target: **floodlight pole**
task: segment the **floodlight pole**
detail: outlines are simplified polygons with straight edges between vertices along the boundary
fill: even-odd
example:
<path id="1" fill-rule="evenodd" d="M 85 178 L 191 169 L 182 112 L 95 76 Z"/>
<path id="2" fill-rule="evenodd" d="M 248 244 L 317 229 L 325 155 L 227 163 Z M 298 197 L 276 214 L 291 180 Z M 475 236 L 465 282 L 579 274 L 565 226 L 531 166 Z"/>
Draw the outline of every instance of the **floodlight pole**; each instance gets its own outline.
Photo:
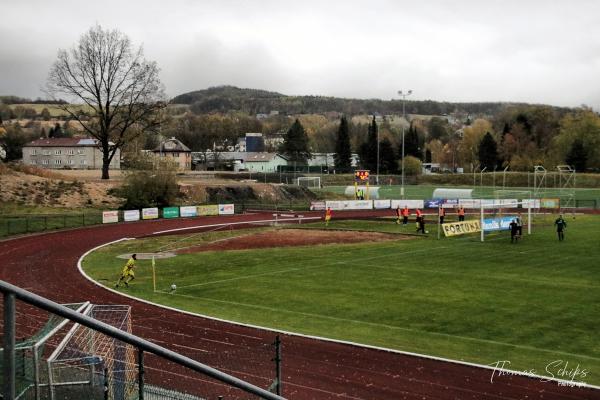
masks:
<path id="1" fill-rule="evenodd" d="M 404 176 L 405 174 L 404 169 L 405 147 L 405 128 L 403 123 L 402 128 L 402 148 L 401 167 L 402 171 L 401 172 L 401 198 L 404 199 Z M 401 89 L 398 93 L 402 97 L 403 115 L 403 119 L 407 120 L 406 119 L 405 108 L 405 103 L 406 97 L 412 94 L 412 90 L 408 90 L 405 94 Z"/>
<path id="2" fill-rule="evenodd" d="M 377 152 L 376 177 L 376 183 L 379 187 L 379 172 L 380 154 L 380 145 L 379 134 L 379 130 L 377 127 Z M 372 117 L 375 118 L 375 116 Z"/>

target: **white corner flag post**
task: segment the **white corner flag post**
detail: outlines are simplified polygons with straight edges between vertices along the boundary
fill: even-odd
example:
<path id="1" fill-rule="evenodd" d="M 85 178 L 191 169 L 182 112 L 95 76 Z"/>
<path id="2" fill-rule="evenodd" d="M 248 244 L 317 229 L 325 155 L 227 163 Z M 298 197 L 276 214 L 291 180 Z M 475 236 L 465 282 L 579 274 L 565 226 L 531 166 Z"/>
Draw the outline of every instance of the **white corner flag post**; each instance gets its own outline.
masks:
<path id="1" fill-rule="evenodd" d="M 484 242 L 484 211 L 483 202 L 480 198 L 480 220 L 481 242 Z"/>
<path id="2" fill-rule="evenodd" d="M 528 202 L 528 235 L 532 234 L 531 233 L 531 226 L 532 214 L 531 210 L 532 208 L 532 204 Z"/>
<path id="3" fill-rule="evenodd" d="M 155 257 L 153 254 L 152 259 L 152 270 L 153 288 L 153 292 L 156 292 L 156 282 L 155 265 Z"/>
<path id="4" fill-rule="evenodd" d="M 440 203 L 438 206 L 438 212 L 437 221 L 438 219 L 437 228 L 437 237 L 438 241 L 440 239 L 440 235 L 441 221 L 440 222 L 441 207 L 442 207 Z"/>

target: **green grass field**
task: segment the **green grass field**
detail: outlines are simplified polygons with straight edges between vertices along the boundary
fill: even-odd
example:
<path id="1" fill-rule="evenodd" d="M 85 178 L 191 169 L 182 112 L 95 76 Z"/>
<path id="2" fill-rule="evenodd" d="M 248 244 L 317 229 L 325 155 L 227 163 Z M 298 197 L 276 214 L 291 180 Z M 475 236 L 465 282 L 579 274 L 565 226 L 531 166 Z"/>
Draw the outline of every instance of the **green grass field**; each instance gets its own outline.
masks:
<path id="1" fill-rule="evenodd" d="M 585 376 L 577 376 L 574 380 L 599 385 L 600 381 L 599 305 L 600 301 L 600 216 L 569 216 L 565 242 L 558 243 L 549 217 L 536 217 L 533 234 L 512 245 L 505 233 L 490 235 L 485 243 L 480 243 L 475 236 L 435 239 L 435 227 L 430 226 L 430 237 L 396 241 L 249 250 L 203 252 L 159 260 L 157 264 L 158 291 L 153 293 L 150 260 L 139 260 L 134 284 L 123 292 L 156 302 L 202 314 L 278 329 L 484 364 L 509 359 L 511 369 L 533 371 L 541 375 L 558 377 L 556 361 L 587 371 Z M 83 267 L 93 278 L 108 286 L 113 286 L 125 261 L 115 257 L 123 253 L 156 251 L 181 247 L 199 242 L 209 242 L 233 235 L 248 235 L 249 231 L 234 231 L 183 237 L 165 237 L 122 242 L 98 250 L 84 258 Z M 413 225 L 403 228 L 388 221 L 334 221 L 329 229 L 351 229 L 386 232 L 413 231 Z M 176 292 L 168 294 L 170 283 L 178 284 Z M 304 227 L 322 229 L 322 223 Z"/>

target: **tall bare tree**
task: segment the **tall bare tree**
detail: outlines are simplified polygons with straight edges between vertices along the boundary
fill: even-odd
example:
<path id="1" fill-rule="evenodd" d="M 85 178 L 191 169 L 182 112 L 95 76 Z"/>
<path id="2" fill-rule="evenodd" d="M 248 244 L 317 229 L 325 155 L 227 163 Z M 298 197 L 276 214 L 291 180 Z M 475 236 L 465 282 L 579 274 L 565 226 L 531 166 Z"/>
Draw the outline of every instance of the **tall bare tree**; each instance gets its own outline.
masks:
<path id="1" fill-rule="evenodd" d="M 160 125 L 160 112 L 166 105 L 163 87 L 159 79 L 159 69 L 156 63 L 145 59 L 142 47 L 134 49 L 128 37 L 117 30 L 104 30 L 99 24 L 82 35 L 76 46 L 69 50 L 59 50 L 57 59 L 50 70 L 45 93 L 54 100 L 66 96 L 70 104 L 59 104 L 55 106 L 68 113 L 71 118 L 79 122 L 87 133 L 98 140 L 103 155 L 102 170 L 102 179 L 109 179 L 109 166 L 118 149 L 137 136 L 145 132 L 154 130 Z M 83 111 L 90 112 L 89 117 L 81 113 L 81 101 L 86 106 Z"/>

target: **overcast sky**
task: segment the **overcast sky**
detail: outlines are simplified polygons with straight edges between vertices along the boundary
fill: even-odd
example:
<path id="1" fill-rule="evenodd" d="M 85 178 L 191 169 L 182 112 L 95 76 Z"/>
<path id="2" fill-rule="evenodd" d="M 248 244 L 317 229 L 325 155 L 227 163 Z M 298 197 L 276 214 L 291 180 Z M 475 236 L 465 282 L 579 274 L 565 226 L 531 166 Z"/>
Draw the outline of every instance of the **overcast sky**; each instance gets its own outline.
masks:
<path id="1" fill-rule="evenodd" d="M 105 28 L 118 29 L 129 36 L 136 45 L 143 45 L 147 59 L 156 61 L 161 69 L 161 78 L 169 96 L 223 84 L 270 90 L 292 95 L 321 95 L 364 98 L 397 99 L 397 90 L 413 89 L 415 100 L 462 101 L 518 101 L 569 106 L 589 105 L 600 110 L 600 1 L 570 0 L 528 0 L 512 1 L 474 0 L 372 1 L 283 0 L 277 1 L 129 0 L 90 2 L 58 0 L 2 1 L 0 30 L 0 93 L 31 97 L 43 96 L 40 90 L 59 48 L 70 49 L 85 31 L 97 22 Z"/>

